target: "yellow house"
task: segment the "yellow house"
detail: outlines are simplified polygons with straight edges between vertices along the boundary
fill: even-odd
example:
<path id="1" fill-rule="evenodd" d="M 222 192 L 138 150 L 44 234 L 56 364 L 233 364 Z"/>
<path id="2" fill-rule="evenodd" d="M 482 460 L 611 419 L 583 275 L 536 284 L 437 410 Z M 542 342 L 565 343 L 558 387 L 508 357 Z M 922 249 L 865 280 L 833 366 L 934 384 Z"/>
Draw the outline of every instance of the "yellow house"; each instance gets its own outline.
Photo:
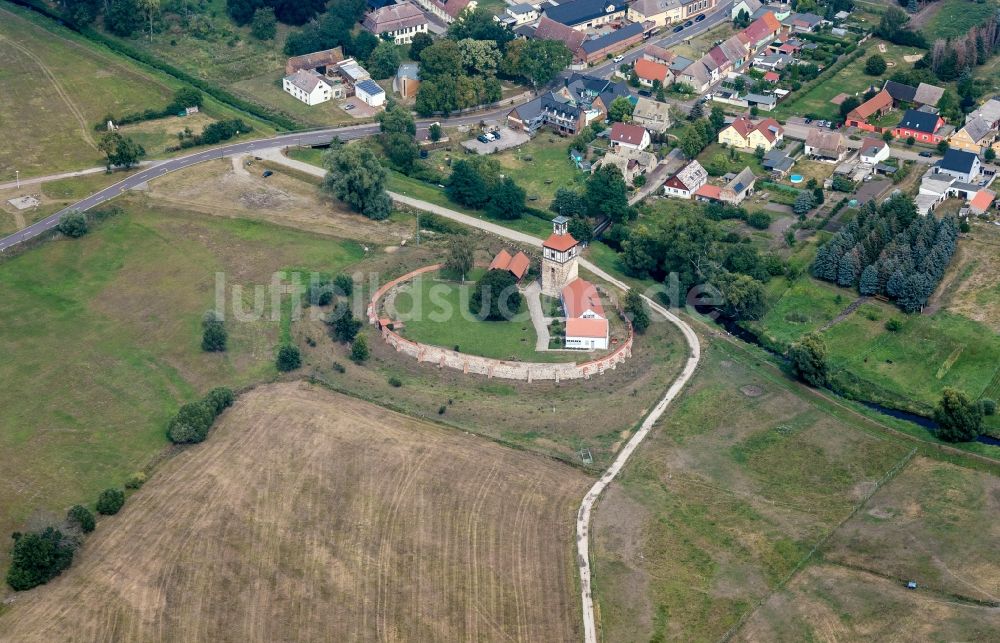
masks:
<path id="1" fill-rule="evenodd" d="M 682 4 L 680 0 L 636 0 L 628 9 L 626 16 L 632 22 L 641 23 L 647 21 L 653 21 L 659 28 L 681 20 L 682 10 Z"/>
<path id="2" fill-rule="evenodd" d="M 718 136 L 718 142 L 745 151 L 755 151 L 759 146 L 766 151 L 771 150 L 783 137 L 783 129 L 778 122 L 770 118 L 764 119 L 756 124 L 746 117 L 740 117 L 721 131 Z"/>
<path id="3" fill-rule="evenodd" d="M 980 154 L 993 142 L 994 134 L 987 123 L 980 118 L 974 117 L 967 122 L 966 125 L 956 132 L 949 140 L 949 146 L 953 148 L 970 152 L 976 154 Z"/>

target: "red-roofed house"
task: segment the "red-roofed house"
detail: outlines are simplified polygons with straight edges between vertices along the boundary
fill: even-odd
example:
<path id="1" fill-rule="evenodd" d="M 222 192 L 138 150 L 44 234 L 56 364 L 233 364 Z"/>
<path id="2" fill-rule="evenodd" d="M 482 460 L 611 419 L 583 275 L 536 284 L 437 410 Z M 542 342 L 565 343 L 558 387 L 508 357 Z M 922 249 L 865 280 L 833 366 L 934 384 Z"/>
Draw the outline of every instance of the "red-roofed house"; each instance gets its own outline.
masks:
<path id="1" fill-rule="evenodd" d="M 645 59 L 639 59 L 635 61 L 634 69 L 641 85 L 652 86 L 655 81 L 659 81 L 662 86 L 668 84 L 667 80 L 670 75 L 670 70 L 666 65 Z"/>
<path id="2" fill-rule="evenodd" d="M 721 201 L 721 187 L 709 184 L 706 183 L 696 190 L 693 196 L 696 201 Z"/>
<path id="3" fill-rule="evenodd" d="M 651 142 L 650 135 L 646 129 L 638 125 L 615 122 L 612 127 L 610 137 L 611 146 L 619 146 L 630 149 L 643 150 L 647 148 Z"/>
<path id="4" fill-rule="evenodd" d="M 489 267 L 490 270 L 497 269 L 510 271 L 519 282 L 522 279 L 530 266 L 530 259 L 523 252 L 519 251 L 513 256 L 504 248 L 495 256 Z"/>
<path id="5" fill-rule="evenodd" d="M 565 347 L 591 350 L 608 349 L 609 325 L 607 319 L 580 319 L 572 318 L 566 320 L 565 330 Z"/>
<path id="6" fill-rule="evenodd" d="M 893 100 L 890 94 L 884 89 L 877 94 L 847 114 L 845 125 L 849 127 L 856 127 L 864 131 L 875 132 L 881 131 L 881 129 L 869 123 L 867 119 L 874 118 L 878 118 L 889 112 L 893 106 Z"/>
<path id="7" fill-rule="evenodd" d="M 749 46 L 753 53 L 758 51 L 776 38 L 781 30 L 781 23 L 777 19 L 772 12 L 768 11 L 759 18 L 753 22 L 742 32 L 749 39 Z"/>
<path id="8" fill-rule="evenodd" d="M 973 213 L 979 215 L 985 213 L 992 205 L 997 195 L 992 191 L 983 189 L 977 192 L 975 196 L 970 200 L 969 205 L 970 208 Z"/>
<path id="9" fill-rule="evenodd" d="M 780 76 L 777 72 L 773 71 L 769 71 L 764 74 L 764 81 L 771 83 L 776 83 L 780 80 Z"/>
<path id="10" fill-rule="evenodd" d="M 560 294 L 566 319 L 566 336 L 565 347 L 570 348 L 585 348 L 589 349 L 608 348 L 608 321 L 605 316 L 603 305 L 596 287 L 586 280 L 578 278 L 565 286 Z"/>
<path id="11" fill-rule="evenodd" d="M 755 151 L 758 146 L 767 151 L 771 150 L 783 137 L 783 129 L 778 122 L 768 117 L 756 123 L 745 117 L 739 117 L 728 126 L 722 129 L 718 136 L 718 142 L 746 151 Z"/>

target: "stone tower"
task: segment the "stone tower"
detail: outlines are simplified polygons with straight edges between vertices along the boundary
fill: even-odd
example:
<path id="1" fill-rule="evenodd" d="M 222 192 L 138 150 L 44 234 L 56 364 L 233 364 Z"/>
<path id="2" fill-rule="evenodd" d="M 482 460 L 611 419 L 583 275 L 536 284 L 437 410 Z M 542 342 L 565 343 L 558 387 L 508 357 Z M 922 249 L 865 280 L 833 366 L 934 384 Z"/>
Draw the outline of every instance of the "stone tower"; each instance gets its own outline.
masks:
<path id="1" fill-rule="evenodd" d="M 553 233 L 543 242 L 543 251 L 541 275 L 542 289 L 543 294 L 558 298 L 561 293 L 563 287 L 578 278 L 578 261 L 579 247 L 578 243 L 567 230 L 569 219 L 560 215 L 553 220 Z"/>

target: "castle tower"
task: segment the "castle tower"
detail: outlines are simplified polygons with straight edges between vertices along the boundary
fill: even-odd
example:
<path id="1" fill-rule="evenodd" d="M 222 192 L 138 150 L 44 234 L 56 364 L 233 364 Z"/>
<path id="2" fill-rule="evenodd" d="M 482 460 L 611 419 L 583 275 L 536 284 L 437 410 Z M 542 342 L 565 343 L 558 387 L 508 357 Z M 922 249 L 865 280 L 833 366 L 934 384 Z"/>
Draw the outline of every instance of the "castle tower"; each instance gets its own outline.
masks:
<path id="1" fill-rule="evenodd" d="M 578 243 L 568 232 L 568 218 L 560 216 L 553 219 L 553 232 L 543 243 L 543 251 L 541 275 L 542 279 L 542 292 L 547 295 L 558 298 L 564 286 L 578 278 L 578 261 L 579 247 Z"/>

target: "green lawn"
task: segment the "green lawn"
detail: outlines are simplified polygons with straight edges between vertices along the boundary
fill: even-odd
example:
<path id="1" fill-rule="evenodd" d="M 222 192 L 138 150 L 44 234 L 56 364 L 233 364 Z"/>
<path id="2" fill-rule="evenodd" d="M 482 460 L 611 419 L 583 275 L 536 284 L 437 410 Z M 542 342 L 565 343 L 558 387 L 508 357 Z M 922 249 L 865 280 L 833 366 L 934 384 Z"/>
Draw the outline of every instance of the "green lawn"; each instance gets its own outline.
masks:
<path id="1" fill-rule="evenodd" d="M 292 265 L 333 273 L 361 259 L 360 245 L 263 223 L 199 215 L 168 209 L 147 209 L 138 201 L 124 201 L 127 214 L 107 221 L 79 240 L 57 239 L 0 263 L 0 282 L 5 286 L 0 304 L 0 379 L 0 497 L 0 533 L 9 534 L 37 511 L 61 512 L 74 503 L 93 503 L 100 489 L 121 484 L 129 474 L 146 466 L 166 446 L 164 424 L 180 405 L 219 385 L 238 387 L 273 378 L 278 331 L 267 297 L 259 320 L 237 321 L 231 305 L 235 286 L 243 287 L 242 305 L 251 312 L 254 285 L 269 285 L 273 271 Z M 216 273 L 225 274 L 229 352 L 209 355 L 200 351 L 200 319 L 214 305 Z M 0 570 L 4 567 L 9 548 L 0 546 Z"/>
<path id="2" fill-rule="evenodd" d="M 829 101 L 842 92 L 851 95 L 864 92 L 872 84 L 880 85 L 884 80 L 896 72 L 912 69 L 912 64 L 904 61 L 903 56 L 910 54 L 923 54 L 922 50 L 885 43 L 887 52 L 881 53 L 878 49 L 879 40 L 873 40 L 865 43 L 866 53 L 832 75 L 828 73 L 821 74 L 819 82 L 806 91 L 794 92 L 789 99 L 779 104 L 772 114 L 776 117 L 784 118 L 809 114 L 814 114 L 817 118 L 834 119 L 839 118 L 839 107 Z M 894 65 L 888 68 L 882 77 L 873 77 L 864 73 L 864 65 L 868 57 L 877 53 Z"/>
<path id="3" fill-rule="evenodd" d="M 557 189 L 561 187 L 572 188 L 581 188 L 587 175 L 576 168 L 568 156 L 569 140 L 543 131 L 528 143 L 514 150 L 507 150 L 494 156 L 507 172 L 527 193 L 530 198 L 537 197 L 536 201 L 529 200 L 529 204 L 543 209 L 549 205 Z"/>
<path id="4" fill-rule="evenodd" d="M 444 279 L 436 273 L 414 281 L 413 286 L 397 295 L 394 303 L 398 319 L 405 323 L 400 335 L 417 342 L 450 348 L 459 347 L 460 352 L 487 357 L 525 361 L 560 362 L 576 361 L 579 355 L 572 353 L 535 352 L 536 335 L 525 305 L 520 315 L 511 321 L 479 321 L 468 312 L 468 303 L 477 275 L 470 275 L 464 284 Z"/>
<path id="5" fill-rule="evenodd" d="M 713 142 L 700 153 L 697 158 L 710 174 L 714 176 L 721 176 L 727 173 L 738 173 L 748 166 L 759 177 L 768 175 L 758 158 L 752 153 L 735 152 L 735 158 L 731 157 L 733 150 L 725 149 L 717 142 Z"/>
<path id="6" fill-rule="evenodd" d="M 967 0 L 941 0 L 939 8 L 921 30 L 929 42 L 939 39 L 963 36 L 973 27 L 984 23 L 997 9 L 997 3 L 993 0 L 987 0 L 983 2 L 974 2 Z"/>

